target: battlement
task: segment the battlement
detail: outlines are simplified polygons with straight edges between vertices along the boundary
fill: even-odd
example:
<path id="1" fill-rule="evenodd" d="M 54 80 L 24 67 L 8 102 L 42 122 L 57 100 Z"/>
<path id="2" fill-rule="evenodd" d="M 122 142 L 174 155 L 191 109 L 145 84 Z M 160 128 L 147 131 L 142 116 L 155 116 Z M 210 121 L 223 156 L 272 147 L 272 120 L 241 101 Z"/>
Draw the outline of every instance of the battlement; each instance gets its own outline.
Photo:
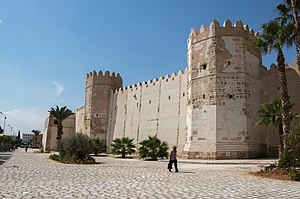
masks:
<path id="1" fill-rule="evenodd" d="M 276 75 L 278 74 L 277 65 L 273 63 L 273 64 L 270 65 L 269 68 L 265 67 L 266 66 L 261 66 L 260 69 L 260 76 L 263 77 L 270 75 Z M 295 61 L 294 59 L 290 65 L 286 64 L 286 72 L 294 72 L 298 74 L 299 76 L 300 74 L 300 73 L 298 68 L 296 64 L 296 59 Z"/>
<path id="2" fill-rule="evenodd" d="M 233 26 L 231 20 L 226 20 L 221 27 L 218 21 L 214 19 L 210 24 L 208 29 L 205 25 L 201 25 L 200 30 L 192 29 L 188 40 L 188 47 L 193 44 L 196 43 L 200 42 L 209 38 L 219 36 L 241 36 L 246 38 L 247 39 L 252 39 L 256 37 L 258 33 L 255 33 L 253 29 L 249 29 L 248 25 L 244 25 L 240 20 L 236 21 Z"/>
<path id="3" fill-rule="evenodd" d="M 103 72 L 101 70 L 97 73 L 94 69 L 94 71 L 89 73 L 86 75 L 86 79 L 91 78 L 95 78 L 99 77 L 101 78 L 105 77 L 103 78 L 108 77 L 116 77 L 121 78 L 120 74 L 118 73 L 117 72 L 116 76 L 114 72 L 111 73 L 111 75 L 109 71 L 106 71 L 103 75 Z"/>
<path id="4" fill-rule="evenodd" d="M 97 73 L 94 69 L 94 71 L 87 74 L 86 77 L 86 83 L 87 87 L 92 85 L 93 84 L 97 84 L 102 85 L 100 84 L 107 85 L 114 85 L 120 87 L 122 86 L 122 79 L 119 73 L 115 74 L 116 73 L 112 72 L 111 75 L 109 71 L 106 71 L 104 74 L 101 70 Z"/>
<path id="5" fill-rule="evenodd" d="M 127 90 L 133 89 L 137 90 L 141 88 L 142 87 L 148 88 L 153 87 L 157 85 L 161 82 L 163 81 L 167 82 L 171 82 L 175 80 L 176 78 L 181 76 L 187 73 L 187 68 L 185 68 L 185 71 L 183 71 L 179 70 L 177 74 L 174 71 L 171 75 L 169 74 L 165 75 L 165 77 L 161 76 L 159 78 L 155 78 L 152 80 L 145 81 L 135 84 L 124 87 L 114 90 L 114 93 L 120 93 Z"/>

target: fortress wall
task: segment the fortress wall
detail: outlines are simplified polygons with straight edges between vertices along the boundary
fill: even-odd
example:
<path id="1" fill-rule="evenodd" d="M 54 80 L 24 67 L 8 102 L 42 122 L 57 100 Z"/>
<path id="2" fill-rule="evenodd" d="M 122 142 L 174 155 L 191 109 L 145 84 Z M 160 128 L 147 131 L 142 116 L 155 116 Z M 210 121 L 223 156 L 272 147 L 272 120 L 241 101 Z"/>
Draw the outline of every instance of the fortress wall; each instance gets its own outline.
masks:
<path id="1" fill-rule="evenodd" d="M 84 133 L 84 122 L 85 110 L 84 106 L 81 107 L 75 110 L 75 132 L 78 133 Z"/>
<path id="2" fill-rule="evenodd" d="M 255 82 L 259 81 L 259 73 L 260 55 L 258 58 L 255 52 L 252 52 L 249 46 L 253 45 L 241 35 L 235 36 L 226 36 L 219 37 L 218 48 L 222 49 L 222 53 L 217 56 L 218 69 L 219 73 L 217 73 L 217 95 L 216 97 L 218 102 L 217 115 L 217 143 L 218 158 L 235 157 L 255 157 L 259 156 L 259 151 L 260 135 L 258 131 L 253 129 L 257 120 L 256 117 L 256 111 L 259 107 L 260 103 L 259 98 L 252 96 L 258 96 L 259 92 L 259 84 L 255 85 Z"/>
<path id="3" fill-rule="evenodd" d="M 54 124 L 55 118 L 51 116 L 49 114 L 44 124 L 45 124 L 45 127 L 43 133 L 43 144 L 44 150 L 49 151 L 56 151 L 57 149 L 56 136 L 57 138 L 57 126 L 58 125 Z M 62 138 L 68 137 L 70 135 L 74 133 L 75 133 L 75 114 L 74 114 L 72 115 L 71 115 L 62 122 L 63 127 L 63 131 Z"/>
<path id="4" fill-rule="evenodd" d="M 148 138 L 149 134 L 151 136 L 157 135 L 160 140 L 168 142 L 169 146 L 178 145 L 182 150 L 185 140 L 186 116 L 185 110 L 186 106 L 187 87 L 186 82 L 186 74 L 180 71 L 178 75 L 174 73 L 170 76 L 168 75 L 164 78 L 162 77 L 135 85 L 129 86 L 125 88 L 117 90 L 113 95 L 111 102 L 113 109 L 110 115 L 110 126 L 109 134 L 113 135 L 111 139 L 119 138 L 126 136 L 134 140 L 136 145 L 143 140 Z"/>
<path id="5" fill-rule="evenodd" d="M 128 90 L 123 89 L 119 89 L 118 91 L 113 94 L 113 103 L 114 105 L 110 107 L 113 108 L 112 114 L 114 117 L 112 118 L 115 118 L 115 124 L 113 124 L 111 130 L 110 134 L 112 134 L 112 139 L 119 138 L 126 136 L 125 133 L 125 127 L 124 125 L 126 121 L 126 112 L 124 111 L 127 111 L 127 100 Z"/>
<path id="6" fill-rule="evenodd" d="M 280 99 L 279 81 L 278 72 L 276 69 L 276 65 L 271 65 L 269 71 L 263 68 L 261 72 L 263 88 L 260 93 L 261 104 L 273 102 L 275 99 Z M 298 92 L 300 85 L 300 80 L 299 73 L 296 66 L 293 68 L 286 68 L 288 90 L 291 102 L 293 105 L 292 109 L 293 113 L 300 113 L 300 92 Z M 259 127 L 263 129 L 262 137 L 261 141 L 266 149 L 268 155 L 274 156 L 277 152 L 278 144 L 278 138 L 277 129 L 270 126 L 271 127 Z"/>
<path id="7" fill-rule="evenodd" d="M 216 45 L 214 35 L 214 31 L 211 31 L 214 24 L 212 23 L 209 29 L 202 25 L 199 32 L 196 30 L 192 29 L 188 42 L 188 90 L 187 113 L 187 134 L 186 143 L 184 149 L 184 157 L 191 158 L 209 158 L 215 156 L 216 148 L 216 104 L 210 100 L 210 95 L 215 95 L 216 85 L 216 79 L 214 75 L 216 72 L 216 61 L 215 57 L 216 51 Z"/>
<path id="8" fill-rule="evenodd" d="M 185 75 L 180 74 L 176 76 L 174 72 L 171 76 L 166 76 L 164 80 L 161 83 L 160 107 L 159 116 L 158 137 L 163 140 L 168 141 L 170 147 L 174 145 L 178 146 L 178 153 L 181 153 L 185 142 L 184 135 L 185 137 L 185 129 L 186 125 L 182 123 L 186 123 L 186 116 L 185 111 L 182 110 L 182 107 L 186 108 L 186 89 L 187 85 Z M 185 88 L 181 88 L 185 86 Z"/>
<path id="9" fill-rule="evenodd" d="M 85 129 L 84 127 L 84 132 L 92 138 L 99 138 L 105 140 L 107 139 L 108 120 L 109 116 L 111 96 L 111 91 L 121 87 L 122 85 L 122 79 L 119 74 L 115 75 L 116 73 L 107 71 L 103 74 L 100 70 L 98 74 L 94 71 L 88 74 L 87 73 L 86 84 L 86 92 L 85 111 L 86 115 L 84 123 Z"/>
<path id="10" fill-rule="evenodd" d="M 141 89 L 142 88 L 140 99 L 141 99 L 140 105 L 141 104 L 140 114 L 139 129 L 139 133 L 138 140 L 139 142 L 143 140 L 148 138 L 148 135 L 152 136 L 157 135 L 159 134 L 158 130 L 159 124 L 159 117 L 161 93 L 161 81 L 163 81 L 163 78 L 161 78 L 157 81 L 152 81 L 144 82 L 143 81 Z"/>

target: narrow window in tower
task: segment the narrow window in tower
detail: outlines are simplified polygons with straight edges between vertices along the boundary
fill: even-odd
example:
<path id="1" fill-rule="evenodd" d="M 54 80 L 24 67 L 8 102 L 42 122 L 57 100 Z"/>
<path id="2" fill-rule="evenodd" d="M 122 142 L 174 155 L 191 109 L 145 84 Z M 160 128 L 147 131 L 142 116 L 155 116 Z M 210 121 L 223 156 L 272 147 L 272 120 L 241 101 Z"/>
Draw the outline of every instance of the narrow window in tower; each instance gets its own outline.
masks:
<path id="1" fill-rule="evenodd" d="M 229 66 L 231 64 L 229 60 L 228 63 Z"/>
<path id="2" fill-rule="evenodd" d="M 228 95 L 229 99 L 232 99 L 233 97 L 234 96 L 230 94 Z"/>
<path id="3" fill-rule="evenodd" d="M 203 64 L 202 66 L 201 64 L 201 68 L 204 70 L 206 70 L 207 66 L 207 64 Z"/>
<path id="4" fill-rule="evenodd" d="M 203 99 L 205 99 L 205 94 L 203 94 Z"/>
<path id="5" fill-rule="evenodd" d="M 170 96 L 168 98 L 170 101 Z"/>
<path id="6" fill-rule="evenodd" d="M 151 100 L 149 100 L 149 104 L 151 104 Z"/>
<path id="7" fill-rule="evenodd" d="M 183 98 L 185 95 L 185 93 L 183 93 Z"/>

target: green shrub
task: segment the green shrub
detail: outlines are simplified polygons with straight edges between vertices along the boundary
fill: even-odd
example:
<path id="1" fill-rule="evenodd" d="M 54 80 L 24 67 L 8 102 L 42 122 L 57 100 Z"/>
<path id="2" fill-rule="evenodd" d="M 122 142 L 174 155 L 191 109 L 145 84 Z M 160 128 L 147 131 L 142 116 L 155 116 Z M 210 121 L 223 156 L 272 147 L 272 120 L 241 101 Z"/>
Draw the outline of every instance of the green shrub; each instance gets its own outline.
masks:
<path id="1" fill-rule="evenodd" d="M 292 169 L 292 170 L 288 172 L 288 174 L 291 178 L 293 181 L 300 181 L 300 171 L 295 169 Z"/>
<path id="2" fill-rule="evenodd" d="M 97 138 L 92 140 L 93 148 L 93 152 L 95 156 L 97 156 L 101 153 L 102 153 L 106 152 L 107 148 L 104 142 L 104 140 L 100 140 L 100 138 Z"/>
<path id="3" fill-rule="evenodd" d="M 286 150 L 282 153 L 278 162 L 278 167 L 280 168 L 289 169 L 299 166 L 299 160 L 297 159 L 296 158 L 293 153 L 290 153 L 292 152 Z"/>
<path id="4" fill-rule="evenodd" d="M 155 136 L 151 137 L 152 136 L 148 136 L 148 139 L 144 140 L 141 143 L 140 141 L 141 147 L 139 147 L 139 152 L 140 158 L 155 160 L 156 160 L 159 158 L 168 158 L 168 146 L 166 142 L 163 142 L 160 140 Z"/>
<path id="5" fill-rule="evenodd" d="M 52 154 L 48 157 L 51 159 L 56 161 L 60 161 L 60 156 L 56 154 Z"/>
<path id="6" fill-rule="evenodd" d="M 116 138 L 111 145 L 112 149 L 112 154 L 117 155 L 123 155 L 120 157 L 124 158 L 128 154 L 130 155 L 135 152 L 135 147 L 133 143 L 133 139 L 129 139 L 128 137 L 124 137 L 122 138 Z"/>
<path id="7" fill-rule="evenodd" d="M 60 159 L 61 162 L 68 163 L 83 163 L 87 161 L 85 160 L 91 160 L 90 153 L 94 152 L 93 151 L 93 146 L 92 141 L 87 135 L 79 133 L 74 133 L 76 134 L 73 134 L 68 137 L 62 139 L 57 142 L 57 148 L 59 153 Z"/>
<path id="8" fill-rule="evenodd" d="M 264 167 L 264 171 L 271 171 L 277 168 L 277 164 L 273 163 L 272 164 L 264 166 L 263 169 Z"/>

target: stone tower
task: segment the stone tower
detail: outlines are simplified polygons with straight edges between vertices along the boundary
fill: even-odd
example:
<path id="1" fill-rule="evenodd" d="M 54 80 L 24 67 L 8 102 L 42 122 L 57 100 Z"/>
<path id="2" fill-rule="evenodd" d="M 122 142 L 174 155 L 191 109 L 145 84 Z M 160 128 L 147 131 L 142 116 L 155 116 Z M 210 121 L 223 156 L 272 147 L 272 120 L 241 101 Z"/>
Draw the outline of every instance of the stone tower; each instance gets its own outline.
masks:
<path id="1" fill-rule="evenodd" d="M 107 138 L 107 129 L 110 107 L 110 100 L 113 90 L 117 89 L 122 87 L 122 79 L 119 74 L 115 75 L 114 71 L 111 75 L 107 70 L 104 75 L 101 70 L 98 74 L 94 71 L 88 74 L 87 73 L 86 82 L 85 109 L 84 124 L 84 133 L 85 133 L 92 138 L 98 138 L 106 140 Z"/>
<path id="2" fill-rule="evenodd" d="M 217 159 L 258 157 L 260 150 L 260 137 L 259 132 L 254 130 L 256 119 L 256 112 L 260 105 L 259 92 L 260 88 L 259 77 L 259 69 L 261 66 L 261 53 L 253 47 L 254 31 L 249 29 L 247 25 L 244 26 L 241 21 L 237 21 L 234 26 L 229 20 L 225 21 L 222 28 L 217 21 L 213 20 L 208 29 L 202 25 L 199 31 L 193 29 L 190 34 L 188 41 L 188 92 L 187 115 L 187 133 L 186 142 L 183 153 L 183 157 L 190 158 Z"/>

